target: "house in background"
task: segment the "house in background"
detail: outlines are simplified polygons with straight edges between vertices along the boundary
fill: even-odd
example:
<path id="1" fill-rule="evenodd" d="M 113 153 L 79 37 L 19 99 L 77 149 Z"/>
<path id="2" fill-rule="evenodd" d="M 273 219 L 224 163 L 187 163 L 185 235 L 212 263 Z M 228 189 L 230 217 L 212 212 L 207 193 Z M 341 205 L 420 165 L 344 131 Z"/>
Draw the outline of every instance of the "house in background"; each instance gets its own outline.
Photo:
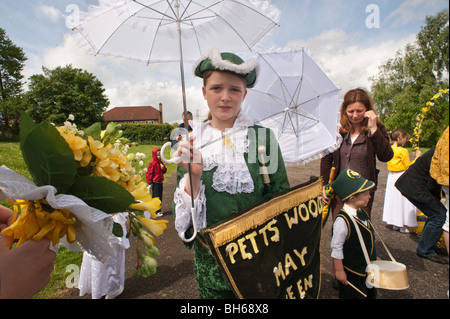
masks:
<path id="1" fill-rule="evenodd" d="M 159 105 L 159 110 L 158 110 L 151 106 L 127 107 L 116 107 L 110 110 L 105 112 L 103 115 L 105 122 L 111 122 L 131 124 L 163 124 L 163 117 L 162 102 Z"/>

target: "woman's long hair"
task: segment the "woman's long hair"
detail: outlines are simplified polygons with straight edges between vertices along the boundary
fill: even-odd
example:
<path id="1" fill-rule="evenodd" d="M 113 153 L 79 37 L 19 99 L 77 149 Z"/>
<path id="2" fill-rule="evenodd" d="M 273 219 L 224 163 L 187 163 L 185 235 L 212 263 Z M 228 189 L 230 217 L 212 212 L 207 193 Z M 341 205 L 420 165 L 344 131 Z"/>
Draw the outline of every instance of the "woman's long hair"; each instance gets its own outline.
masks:
<path id="1" fill-rule="evenodd" d="M 340 115 L 340 122 L 341 126 L 340 129 L 341 133 L 347 132 L 351 133 L 354 129 L 347 115 L 346 111 L 348 106 L 354 103 L 360 102 L 365 105 L 367 111 L 371 110 L 375 112 L 374 105 L 373 101 L 369 94 L 364 90 L 360 88 L 356 88 L 349 91 L 345 94 L 343 102 L 341 106 Z M 362 126 L 363 132 L 368 131 L 368 120 L 367 118 L 363 121 Z"/>

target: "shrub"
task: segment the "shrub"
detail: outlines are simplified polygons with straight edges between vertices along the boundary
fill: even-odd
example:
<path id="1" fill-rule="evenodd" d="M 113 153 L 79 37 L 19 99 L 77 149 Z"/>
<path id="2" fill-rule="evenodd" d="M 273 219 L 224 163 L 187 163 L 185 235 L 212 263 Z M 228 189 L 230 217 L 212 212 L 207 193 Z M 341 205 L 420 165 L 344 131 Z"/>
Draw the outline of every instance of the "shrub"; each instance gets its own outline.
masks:
<path id="1" fill-rule="evenodd" d="M 175 127 L 169 124 L 122 124 L 122 129 L 124 133 L 124 136 L 134 142 L 143 143 L 163 143 L 169 141 L 171 132 Z"/>

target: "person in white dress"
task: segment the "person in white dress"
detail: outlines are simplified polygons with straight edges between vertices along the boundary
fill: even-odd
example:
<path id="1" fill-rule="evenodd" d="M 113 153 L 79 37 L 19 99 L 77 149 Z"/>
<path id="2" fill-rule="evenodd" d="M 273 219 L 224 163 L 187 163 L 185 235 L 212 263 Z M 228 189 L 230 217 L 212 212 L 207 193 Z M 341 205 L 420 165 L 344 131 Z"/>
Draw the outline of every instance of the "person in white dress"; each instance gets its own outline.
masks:
<path id="1" fill-rule="evenodd" d="M 111 240 L 115 241 L 111 243 L 114 247 L 114 253 L 103 263 L 87 252 L 84 252 L 83 259 L 80 271 L 79 283 L 80 297 L 90 293 L 93 299 L 99 299 L 105 296 L 105 299 L 113 299 L 121 294 L 124 290 L 125 278 L 125 251 L 130 245 L 129 241 L 126 237 L 127 230 L 125 225 L 127 220 L 128 213 L 118 213 L 111 216 L 115 223 L 121 224 L 124 234 L 121 238 L 115 237 Z"/>
<path id="2" fill-rule="evenodd" d="M 393 158 L 387 162 L 387 167 L 389 172 L 387 178 L 382 220 L 392 226 L 393 230 L 397 230 L 403 233 L 410 233 L 412 228 L 417 226 L 417 208 L 405 198 L 395 186 L 395 183 L 400 176 L 404 173 L 413 162 L 410 162 L 408 150 L 403 147 L 407 141 L 407 133 L 401 129 L 394 129 L 391 134 L 391 146 L 394 152 Z M 417 157 L 421 155 L 421 151 L 417 151 Z"/>

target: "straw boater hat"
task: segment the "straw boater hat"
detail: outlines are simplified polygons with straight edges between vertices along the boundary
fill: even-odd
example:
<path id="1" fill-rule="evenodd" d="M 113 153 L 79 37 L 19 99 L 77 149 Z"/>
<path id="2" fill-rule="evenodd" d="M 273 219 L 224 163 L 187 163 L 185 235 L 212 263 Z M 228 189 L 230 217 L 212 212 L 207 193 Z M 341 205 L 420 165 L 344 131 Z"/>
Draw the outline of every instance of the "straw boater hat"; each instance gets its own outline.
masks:
<path id="1" fill-rule="evenodd" d="M 331 185 L 332 190 L 344 201 L 353 196 L 366 191 L 374 187 L 375 186 L 374 182 L 368 180 L 363 177 L 358 173 L 352 170 L 348 169 L 339 174 L 339 175 Z"/>
<path id="2" fill-rule="evenodd" d="M 211 70 L 226 71 L 234 73 L 244 77 L 247 81 L 247 87 L 252 88 L 255 84 L 257 78 L 258 64 L 257 60 L 252 58 L 245 62 L 240 57 L 233 53 L 220 53 L 220 51 L 216 49 L 212 49 L 195 64 L 194 67 L 194 72 L 196 76 L 203 78 L 204 72 Z"/>

